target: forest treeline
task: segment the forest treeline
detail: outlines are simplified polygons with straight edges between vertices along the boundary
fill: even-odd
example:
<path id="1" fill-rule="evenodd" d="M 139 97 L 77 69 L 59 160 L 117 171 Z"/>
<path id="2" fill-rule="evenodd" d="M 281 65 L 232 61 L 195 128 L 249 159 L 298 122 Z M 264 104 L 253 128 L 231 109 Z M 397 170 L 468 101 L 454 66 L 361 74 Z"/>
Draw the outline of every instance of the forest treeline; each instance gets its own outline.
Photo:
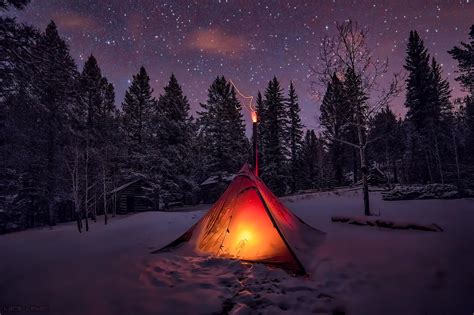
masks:
<path id="1" fill-rule="evenodd" d="M 91 203 L 100 204 L 100 213 L 111 214 L 109 192 L 123 184 L 142 177 L 147 180 L 147 196 L 157 204 L 167 206 L 173 203 L 194 204 L 200 201 L 200 184 L 211 175 L 234 174 L 246 161 L 251 162 L 251 147 L 245 132 L 244 112 L 233 85 L 223 76 L 217 77 L 210 85 L 206 101 L 200 105 L 194 118 L 191 114 L 189 102 L 176 77 L 172 74 L 163 89 L 154 93 L 147 70 L 142 66 L 133 77 L 123 100 L 116 100 L 114 89 L 92 54 L 80 70 L 71 56 L 67 44 L 52 21 L 44 31 L 18 23 L 13 18 L 1 16 L 0 24 L 0 230 L 54 223 L 70 219 L 71 208 L 76 217 L 89 216 Z M 461 189 L 472 187 L 474 176 L 474 24 L 469 31 L 469 42 L 454 44 L 449 53 L 458 63 L 458 80 L 467 93 L 467 97 L 453 100 L 448 82 L 443 74 L 441 65 L 430 55 L 416 30 L 409 34 L 405 64 L 405 117 L 397 117 L 387 104 L 375 110 L 368 105 L 370 97 L 364 87 L 363 77 L 351 67 L 328 74 L 320 107 L 320 132 L 305 128 L 301 120 L 297 92 L 292 82 L 286 93 L 275 76 L 270 80 L 266 89 L 256 96 L 261 178 L 279 196 L 307 189 L 323 189 L 359 183 L 365 174 L 381 173 L 388 183 L 454 183 Z M 0 1 L 0 11 L 13 6 L 21 9 L 28 1 Z"/>

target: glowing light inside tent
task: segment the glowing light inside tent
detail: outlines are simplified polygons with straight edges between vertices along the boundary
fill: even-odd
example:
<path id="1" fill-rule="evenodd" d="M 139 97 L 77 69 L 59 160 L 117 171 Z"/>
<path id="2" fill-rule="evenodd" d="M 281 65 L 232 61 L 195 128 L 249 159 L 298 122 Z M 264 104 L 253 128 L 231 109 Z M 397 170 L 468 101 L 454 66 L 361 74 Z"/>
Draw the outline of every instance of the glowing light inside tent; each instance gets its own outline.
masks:
<path id="1" fill-rule="evenodd" d="M 263 259 L 287 254 L 287 250 L 285 245 L 267 214 L 259 197 L 254 190 L 249 190 L 244 193 L 240 194 L 235 201 L 234 211 L 229 216 L 230 222 L 225 236 L 221 242 L 221 245 L 218 251 L 218 255 L 251 261 Z"/>
<path id="2" fill-rule="evenodd" d="M 252 234 L 251 232 L 247 230 L 243 230 L 240 234 L 241 241 L 246 242 L 251 240 L 252 238 Z"/>

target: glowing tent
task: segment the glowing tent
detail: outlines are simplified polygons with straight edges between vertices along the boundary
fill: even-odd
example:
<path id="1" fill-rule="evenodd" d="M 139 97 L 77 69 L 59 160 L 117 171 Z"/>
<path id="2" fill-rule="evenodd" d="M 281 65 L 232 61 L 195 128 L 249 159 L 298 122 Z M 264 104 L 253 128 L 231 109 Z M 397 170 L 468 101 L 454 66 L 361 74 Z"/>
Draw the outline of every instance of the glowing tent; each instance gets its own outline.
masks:
<path id="1" fill-rule="evenodd" d="M 324 233 L 309 226 L 285 207 L 271 192 L 259 178 L 254 175 L 246 163 L 214 206 L 201 219 L 179 238 L 157 252 L 167 251 L 175 248 L 184 249 L 190 249 L 199 253 L 204 253 L 251 262 L 260 262 L 284 268 L 298 274 L 305 274 L 308 266 L 314 262 L 314 250 L 322 238 Z"/>

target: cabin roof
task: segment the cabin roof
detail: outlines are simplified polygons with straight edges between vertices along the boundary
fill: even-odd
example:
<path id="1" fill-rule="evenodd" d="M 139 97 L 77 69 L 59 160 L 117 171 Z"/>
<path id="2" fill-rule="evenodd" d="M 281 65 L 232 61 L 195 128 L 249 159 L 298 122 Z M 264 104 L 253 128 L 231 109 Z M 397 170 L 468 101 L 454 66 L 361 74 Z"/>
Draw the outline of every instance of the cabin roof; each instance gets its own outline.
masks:
<path id="1" fill-rule="evenodd" d="M 115 193 L 120 191 L 144 179 L 141 178 L 139 178 L 124 184 L 116 188 L 109 192 L 110 193 Z"/>

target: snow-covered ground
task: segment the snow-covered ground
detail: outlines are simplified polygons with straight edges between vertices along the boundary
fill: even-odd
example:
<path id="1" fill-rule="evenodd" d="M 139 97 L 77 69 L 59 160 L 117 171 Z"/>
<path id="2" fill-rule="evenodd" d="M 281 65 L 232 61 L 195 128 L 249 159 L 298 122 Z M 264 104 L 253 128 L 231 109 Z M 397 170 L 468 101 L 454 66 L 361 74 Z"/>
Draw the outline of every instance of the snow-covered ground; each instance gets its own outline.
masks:
<path id="1" fill-rule="evenodd" d="M 308 314 L 472 314 L 474 310 L 474 199 L 446 200 L 383 201 L 377 192 L 371 194 L 374 210 L 381 213 L 381 218 L 439 224 L 445 232 L 429 232 L 362 227 L 330 222 L 331 215 L 360 215 L 362 211 L 362 197 L 357 191 L 343 191 L 290 197 L 283 199 L 288 207 L 308 223 L 328 233 L 315 258 L 317 263 L 309 278 L 293 277 L 283 271 L 258 264 L 252 265 L 211 257 L 183 257 L 173 253 L 148 254 L 173 240 L 200 218 L 205 211 L 164 213 L 151 212 L 113 219 L 108 226 L 98 223 L 93 223 L 90 232 L 79 234 L 74 224 L 66 224 L 50 229 L 33 230 L 0 236 L 0 314 L 25 314 L 27 309 L 32 314 L 210 314 L 214 313 L 251 314 Z"/>

